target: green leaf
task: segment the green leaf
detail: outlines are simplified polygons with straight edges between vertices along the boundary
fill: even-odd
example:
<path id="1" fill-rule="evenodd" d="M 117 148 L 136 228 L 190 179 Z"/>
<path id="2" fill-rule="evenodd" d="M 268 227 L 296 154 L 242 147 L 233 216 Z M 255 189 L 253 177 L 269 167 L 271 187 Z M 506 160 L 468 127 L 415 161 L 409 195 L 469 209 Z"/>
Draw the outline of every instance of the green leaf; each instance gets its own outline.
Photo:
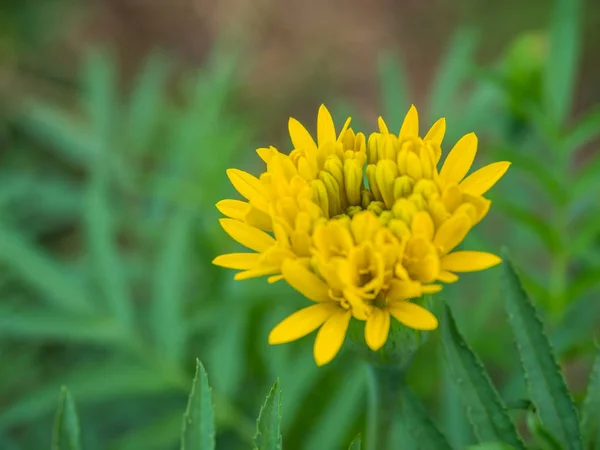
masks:
<path id="1" fill-rule="evenodd" d="M 509 217 L 518 221 L 537 235 L 544 243 L 550 252 L 557 253 L 562 248 L 561 238 L 554 228 L 549 225 L 547 220 L 536 215 L 528 209 L 526 208 L 497 199 L 494 204 L 498 208 L 502 210 Z"/>
<path id="2" fill-rule="evenodd" d="M 409 109 L 408 86 L 406 78 L 406 72 L 400 60 L 391 54 L 384 54 L 379 60 L 379 73 L 380 93 L 382 101 L 382 105 L 383 117 L 391 131 L 399 130 L 405 116 Z"/>
<path id="3" fill-rule="evenodd" d="M 349 450 L 361 450 L 361 436 L 360 434 L 356 436 L 350 445 Z"/>
<path id="4" fill-rule="evenodd" d="M 365 371 L 363 365 L 355 364 L 352 368 L 345 371 L 344 380 L 334 389 L 329 392 L 326 405 L 322 409 L 318 419 L 310 430 L 306 430 L 303 448 L 307 449 L 324 448 L 339 448 L 343 446 L 347 437 L 347 430 L 353 426 L 361 413 L 363 406 L 364 396 Z M 305 394 L 305 398 L 311 398 L 310 391 Z"/>
<path id="5" fill-rule="evenodd" d="M 513 446 L 504 443 L 498 442 L 485 442 L 487 443 L 483 443 L 467 447 L 467 450 L 510 450 L 515 448 Z"/>
<path id="6" fill-rule="evenodd" d="M 500 441 L 509 443 L 517 448 L 524 449 L 524 445 L 520 439 L 504 405 L 479 359 L 469 347 L 459 332 L 449 307 L 446 304 L 442 334 L 442 341 L 450 371 L 460 391 L 462 399 L 475 434 L 480 441 Z"/>
<path id="7" fill-rule="evenodd" d="M 94 309 L 88 293 L 78 279 L 67 272 L 56 262 L 31 243 L 22 238 L 17 232 L 0 226 L 0 260 L 25 282 L 38 291 L 40 295 L 50 306 L 74 313 L 93 313 Z"/>
<path id="8" fill-rule="evenodd" d="M 64 160 L 76 166 L 87 167 L 92 156 L 98 153 L 98 146 L 92 134 L 85 127 L 83 123 L 79 124 L 77 119 L 69 116 L 57 108 L 35 101 L 28 101 L 23 105 L 21 113 L 17 118 L 17 125 L 36 137 L 42 142 L 49 144 Z"/>
<path id="9" fill-rule="evenodd" d="M 279 380 L 277 380 L 267 396 L 266 400 L 261 409 L 257 422 L 257 430 L 254 439 L 255 450 L 282 450 L 282 438 L 280 426 L 281 420 L 281 393 L 279 384 Z"/>
<path id="10" fill-rule="evenodd" d="M 84 209 L 85 233 L 87 244 L 94 268 L 93 272 L 111 311 L 128 330 L 133 326 L 134 313 L 132 300 L 129 294 L 125 273 L 117 245 L 117 232 L 111 212 L 111 206 L 108 202 L 109 189 L 105 161 L 99 160 L 92 167 L 87 189 Z"/>
<path id="11" fill-rule="evenodd" d="M 557 363 L 547 336 L 544 332 L 542 323 L 538 317 L 535 309 L 521 285 L 518 277 L 505 250 L 504 255 L 504 268 L 503 291 L 508 320 L 516 340 L 530 398 L 535 406 L 544 427 L 553 430 L 566 449 L 582 450 L 578 420 L 576 411 Z"/>
<path id="12" fill-rule="evenodd" d="M 600 284 L 600 267 L 585 267 L 573 277 L 569 286 L 566 297 L 571 301 L 574 301 L 592 289 L 597 285 Z"/>
<path id="13" fill-rule="evenodd" d="M 157 419 L 140 427 L 129 431 L 119 436 L 117 440 L 111 443 L 109 450 L 129 450 L 133 449 L 156 450 L 162 450 L 166 448 L 175 448 L 177 443 L 180 439 L 179 436 L 181 429 L 181 410 L 169 412 Z"/>
<path id="14" fill-rule="evenodd" d="M 600 417 L 599 413 L 600 409 L 600 352 L 596 357 L 589 379 L 586 396 L 583 402 L 581 412 L 581 426 L 583 438 L 586 445 L 585 448 L 592 450 L 600 450 Z"/>
<path id="15" fill-rule="evenodd" d="M 72 398 L 68 390 L 63 386 L 61 390 L 61 395 L 58 408 L 55 417 L 52 442 L 52 450 L 80 450 L 80 430 L 75 406 Z"/>
<path id="16" fill-rule="evenodd" d="M 402 396 L 401 403 L 402 418 L 404 422 L 405 427 L 413 438 L 415 443 L 419 444 L 420 448 L 424 449 L 451 450 L 452 448 L 446 439 L 428 415 L 423 406 L 409 388 L 403 383 L 401 383 Z"/>
<path id="17" fill-rule="evenodd" d="M 556 0 L 550 25 L 549 44 L 549 50 L 544 75 L 544 98 L 547 111 L 558 126 L 563 123 L 569 113 L 574 95 L 574 88 L 576 83 L 577 67 L 580 59 L 581 19 L 582 0 Z"/>
<path id="18" fill-rule="evenodd" d="M 22 307 L 16 308 L 7 304 L 0 304 L 0 336 L 17 338 L 23 340 L 43 340 L 78 343 L 111 344 L 123 342 L 125 337 L 121 327 L 113 318 L 105 317 L 70 315 L 63 313 L 59 313 L 43 308 L 26 308 Z M 2 301 L 6 303 L 6 298 Z"/>
<path id="19" fill-rule="evenodd" d="M 538 415 L 531 409 L 527 414 L 526 421 L 530 432 L 534 438 L 536 444 L 540 446 L 541 450 L 562 450 L 561 446 L 553 435 L 543 425 Z"/>
<path id="20" fill-rule="evenodd" d="M 596 106 L 591 111 L 587 112 L 583 118 L 579 119 L 575 126 L 569 131 L 565 137 L 565 141 L 564 146 L 570 151 L 574 151 L 578 149 L 600 136 L 600 106 Z"/>
<path id="21" fill-rule="evenodd" d="M 132 152 L 144 152 L 151 144 L 151 140 L 158 124 L 160 113 L 164 99 L 164 88 L 168 72 L 166 58 L 160 53 L 151 54 L 136 80 L 134 89 L 129 100 L 128 121 L 128 139 Z"/>
<path id="22" fill-rule="evenodd" d="M 192 215 L 189 211 L 179 210 L 170 217 L 164 239 L 156 263 L 156 271 L 154 277 L 154 285 L 152 307 L 152 325 L 157 347 L 165 357 L 174 362 L 181 361 L 185 348 L 185 327 L 183 323 L 183 303 L 185 299 L 187 283 L 190 242 L 190 235 L 192 223 Z"/>
<path id="23" fill-rule="evenodd" d="M 430 117 L 434 120 L 445 115 L 452 110 L 454 102 L 467 73 L 471 66 L 477 42 L 477 35 L 471 30 L 460 30 L 453 38 L 449 48 L 437 72 L 436 78 L 433 84 L 429 110 Z"/>
<path id="24" fill-rule="evenodd" d="M 196 362 L 196 373 L 190 394 L 187 408 L 183 420 L 181 450 L 210 450 L 215 448 L 215 423 L 211 391 L 208 381 L 207 375 L 201 362 L 197 359 Z"/>

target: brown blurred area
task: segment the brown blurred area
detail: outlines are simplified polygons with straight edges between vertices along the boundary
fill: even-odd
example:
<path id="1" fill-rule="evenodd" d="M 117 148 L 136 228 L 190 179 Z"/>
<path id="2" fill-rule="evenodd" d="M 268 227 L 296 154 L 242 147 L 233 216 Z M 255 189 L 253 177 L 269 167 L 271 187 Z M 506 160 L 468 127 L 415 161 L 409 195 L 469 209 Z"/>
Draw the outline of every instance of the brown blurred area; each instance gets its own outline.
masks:
<path id="1" fill-rule="evenodd" d="M 137 70 L 150 50 L 162 49 L 175 58 L 182 68 L 200 66 L 216 43 L 220 42 L 241 52 L 243 56 L 240 69 L 244 85 L 245 96 L 269 126 L 280 129 L 290 115 L 305 119 L 312 117 L 318 104 L 341 96 L 362 110 L 367 118 L 375 118 L 378 113 L 377 59 L 383 50 L 401 55 L 408 70 L 411 89 L 410 100 L 418 104 L 424 102 L 437 65 L 453 34 L 461 26 L 473 27 L 480 34 L 481 42 L 477 57 L 484 61 L 496 61 L 518 33 L 542 29 L 548 21 L 551 4 L 549 0 L 518 1 L 430 0 L 319 1 L 229 0 L 210 2 L 203 0 L 92 0 L 79 2 L 71 1 L 59 2 L 47 19 L 52 22 L 49 37 L 29 55 L 20 55 L 19 65 L 26 73 L 13 74 L 21 85 L 27 80 L 27 72 L 46 71 L 67 80 L 78 70 L 80 57 L 89 46 L 103 44 L 115 50 L 119 58 L 125 83 Z M 577 109 L 586 108 L 600 98 L 596 76 L 598 72 L 595 46 L 584 44 Z M 599 39 L 600 7 L 591 5 L 594 13 L 587 15 L 585 43 L 597 43 Z"/>

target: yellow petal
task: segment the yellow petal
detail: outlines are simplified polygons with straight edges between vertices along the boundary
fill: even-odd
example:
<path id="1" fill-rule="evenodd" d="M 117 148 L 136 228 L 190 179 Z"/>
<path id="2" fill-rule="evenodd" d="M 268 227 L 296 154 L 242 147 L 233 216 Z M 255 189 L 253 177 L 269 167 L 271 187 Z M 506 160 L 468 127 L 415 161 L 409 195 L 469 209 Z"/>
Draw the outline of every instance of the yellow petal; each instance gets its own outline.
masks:
<path id="1" fill-rule="evenodd" d="M 292 143 L 295 149 L 312 149 L 316 147 L 314 140 L 310 134 L 307 130 L 299 121 L 294 118 L 290 118 L 288 123 L 288 127 Z"/>
<path id="2" fill-rule="evenodd" d="M 413 281 L 407 281 L 391 280 L 390 286 L 386 295 L 386 299 L 389 304 L 397 302 L 404 301 L 411 298 L 417 298 L 421 296 L 422 292 L 420 283 Z"/>
<path id="3" fill-rule="evenodd" d="M 327 302 L 309 306 L 294 313 L 289 316 L 272 329 L 268 338 L 268 343 L 273 345 L 287 343 L 298 339 L 312 332 L 324 323 L 337 312 L 340 308 L 338 304 L 333 302 Z"/>
<path id="4" fill-rule="evenodd" d="M 319 146 L 323 146 L 326 142 L 332 142 L 332 143 L 336 141 L 336 134 L 333 120 L 331 115 L 325 106 L 321 105 L 318 112 L 317 125 L 317 138 Z"/>
<path id="5" fill-rule="evenodd" d="M 509 162 L 497 162 L 488 165 L 474 172 L 461 182 L 459 186 L 464 192 L 476 196 L 484 195 L 507 171 L 511 163 Z"/>
<path id="6" fill-rule="evenodd" d="M 385 343 L 389 334 L 390 320 L 390 315 L 388 311 L 381 308 L 375 307 L 372 311 L 366 322 L 365 329 L 365 339 L 368 346 L 374 351 L 379 350 Z"/>
<path id="7" fill-rule="evenodd" d="M 238 220 L 243 220 L 247 213 L 250 208 L 249 203 L 243 201 L 228 199 L 220 201 L 216 204 L 217 209 L 224 215 L 230 218 Z"/>
<path id="8" fill-rule="evenodd" d="M 270 235 L 258 229 L 237 220 L 224 218 L 226 219 L 220 219 L 220 223 L 224 230 L 235 240 L 246 247 L 257 252 L 262 252 L 273 246 L 276 242 Z"/>
<path id="9" fill-rule="evenodd" d="M 386 126 L 385 122 L 382 117 L 379 117 L 378 120 L 378 124 L 380 132 L 380 133 L 384 134 L 388 134 L 389 132 L 387 125 Z"/>
<path id="10" fill-rule="evenodd" d="M 433 243 L 437 248 L 441 255 L 447 254 L 461 242 L 467 234 L 471 227 L 471 222 L 468 216 L 463 214 L 458 214 L 453 216 L 443 223 L 437 231 L 435 235 Z"/>
<path id="11" fill-rule="evenodd" d="M 239 272 L 234 275 L 234 280 L 238 281 L 265 276 L 268 275 L 276 274 L 280 271 L 277 267 L 273 266 L 262 266 L 264 267 L 259 267 L 255 269 L 246 270 L 242 272 Z"/>
<path id="12" fill-rule="evenodd" d="M 445 134 L 446 128 L 446 122 L 444 117 L 435 122 L 424 138 L 424 141 L 430 140 L 437 145 L 441 145 Z"/>
<path id="13" fill-rule="evenodd" d="M 301 263 L 295 260 L 284 260 L 281 271 L 288 284 L 307 298 L 316 302 L 330 302 L 329 291 L 328 285 Z"/>
<path id="14" fill-rule="evenodd" d="M 483 270 L 494 266 L 498 264 L 502 261 L 500 257 L 490 253 L 474 251 L 459 251 L 447 255 L 442 258 L 442 268 L 448 271 L 455 272 L 467 272 Z"/>
<path id="15" fill-rule="evenodd" d="M 267 281 L 269 284 L 273 284 L 279 281 L 284 279 L 283 275 L 273 275 L 268 278 Z"/>
<path id="16" fill-rule="evenodd" d="M 438 275 L 437 280 L 446 283 L 452 283 L 456 282 L 459 278 L 459 277 L 451 272 L 443 270 L 442 269 Z"/>
<path id="17" fill-rule="evenodd" d="M 417 110 L 414 105 L 411 105 L 402 125 L 399 135 L 400 140 L 413 137 L 418 137 L 419 133 L 419 123 L 418 114 Z"/>
<path id="18" fill-rule="evenodd" d="M 431 241 L 433 238 L 435 230 L 433 221 L 429 213 L 425 211 L 421 211 L 414 215 L 411 226 L 412 234 L 415 236 L 423 236 L 426 240 Z"/>
<path id="19" fill-rule="evenodd" d="M 432 330 L 438 327 L 438 322 L 435 316 L 429 311 L 421 306 L 414 303 L 404 301 L 395 303 L 389 306 L 390 314 L 400 322 L 408 327 L 419 330 Z"/>
<path id="20" fill-rule="evenodd" d="M 351 316 L 351 312 L 338 307 L 338 311 L 331 315 L 319 330 L 316 337 L 314 345 L 314 355 L 317 365 L 321 366 L 328 363 L 337 355 L 343 344 L 345 336 Z"/>
<path id="21" fill-rule="evenodd" d="M 443 287 L 442 285 L 432 284 L 430 285 L 424 285 L 422 286 L 422 290 L 423 294 L 433 294 L 437 293 L 441 291 Z"/>
<path id="22" fill-rule="evenodd" d="M 272 147 L 270 148 L 260 148 L 256 150 L 256 151 L 259 156 L 264 162 L 268 164 L 271 160 L 276 152 L 272 151 L 275 149 Z"/>
<path id="23" fill-rule="evenodd" d="M 212 262 L 214 264 L 218 266 L 234 269 L 241 270 L 246 270 L 254 268 L 258 266 L 260 259 L 261 254 L 257 253 L 231 253 L 217 256 Z"/>
<path id="24" fill-rule="evenodd" d="M 473 132 L 462 137 L 453 148 L 448 155 L 440 172 L 440 178 L 447 183 L 454 183 L 458 184 L 465 176 L 473 163 L 477 150 L 477 145 L 478 141 L 477 137 Z"/>
<path id="25" fill-rule="evenodd" d="M 231 182 L 237 191 L 245 198 L 253 203 L 260 209 L 266 212 L 270 209 L 268 204 L 266 192 L 259 179 L 248 173 L 237 169 L 228 169 L 226 172 Z"/>
<path id="26" fill-rule="evenodd" d="M 338 138 L 337 139 L 338 142 L 341 142 L 345 134 L 348 129 L 351 122 L 351 118 L 349 116 L 343 126 Z"/>

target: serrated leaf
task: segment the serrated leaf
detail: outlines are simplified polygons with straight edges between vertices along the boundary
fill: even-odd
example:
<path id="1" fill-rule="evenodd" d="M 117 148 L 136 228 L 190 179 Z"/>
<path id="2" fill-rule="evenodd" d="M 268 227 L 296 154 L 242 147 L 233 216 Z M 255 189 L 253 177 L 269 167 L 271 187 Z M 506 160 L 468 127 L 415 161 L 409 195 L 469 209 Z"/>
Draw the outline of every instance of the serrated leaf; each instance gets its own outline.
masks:
<path id="1" fill-rule="evenodd" d="M 349 450 L 361 450 L 361 436 L 360 434 L 356 436 L 350 445 Z"/>
<path id="2" fill-rule="evenodd" d="M 527 414 L 526 419 L 528 428 L 536 443 L 542 450 L 562 450 L 562 448 L 550 431 L 544 427 L 538 415 L 531 409 Z"/>
<path id="3" fill-rule="evenodd" d="M 449 367 L 459 390 L 471 424 L 476 435 L 480 441 L 499 441 L 508 443 L 523 450 L 524 446 L 520 439 L 504 405 L 479 359 L 469 347 L 459 332 L 449 307 L 446 304 L 442 334 L 442 341 Z"/>
<path id="4" fill-rule="evenodd" d="M 379 74 L 380 94 L 382 103 L 383 117 L 391 132 L 398 131 L 409 108 L 408 85 L 406 78 L 406 72 L 400 59 L 391 54 L 384 54 L 379 60 Z"/>
<path id="5" fill-rule="evenodd" d="M 452 450 L 452 448 L 445 437 L 437 427 L 428 415 L 423 406 L 408 387 L 403 383 L 401 383 L 401 407 L 402 417 L 405 427 L 413 438 L 414 442 L 418 444 L 420 449 Z"/>
<path id="6" fill-rule="evenodd" d="M 529 394 L 531 400 L 535 406 L 544 427 L 553 431 L 566 449 L 582 450 L 578 420 L 574 405 L 570 396 L 542 324 L 533 305 L 521 285 L 518 277 L 509 259 L 507 252 L 504 252 L 504 264 L 503 293 L 509 323 L 513 331 L 519 352 Z"/>
<path id="7" fill-rule="evenodd" d="M 211 391 L 208 381 L 207 373 L 201 363 L 197 358 L 196 363 L 196 372 L 190 394 L 187 408 L 183 418 L 182 436 L 181 443 L 181 450 L 211 450 L 215 448 L 215 423 Z"/>
<path id="8" fill-rule="evenodd" d="M 477 41 L 477 35 L 471 30 L 460 30 L 452 39 L 450 46 L 443 59 L 438 70 L 432 89 L 429 110 L 430 118 L 435 119 L 445 116 L 451 109 L 458 92 L 472 63 Z"/>
<path id="9" fill-rule="evenodd" d="M 281 419 L 281 393 L 278 379 L 271 389 L 261 409 L 257 422 L 257 430 L 254 439 L 255 450 L 282 450 Z"/>
<path id="10" fill-rule="evenodd" d="M 57 411 L 55 416 L 52 441 L 52 450 L 80 450 L 80 432 L 77 414 L 73 400 L 68 390 L 63 386 L 61 390 L 61 394 Z"/>
<path id="11" fill-rule="evenodd" d="M 586 449 L 595 450 L 600 450 L 600 361 L 600 354 L 597 354 L 590 376 L 587 388 L 586 396 L 583 402 L 581 410 L 581 424 L 582 434 Z"/>
<path id="12" fill-rule="evenodd" d="M 192 215 L 189 211 L 177 210 L 169 220 L 166 232 L 156 261 L 153 290 L 153 298 L 151 308 L 153 332 L 157 346 L 165 358 L 178 363 L 183 357 L 185 341 L 185 328 L 183 322 L 183 305 L 185 298 L 187 284 L 191 225 L 192 227 Z"/>
<path id="13" fill-rule="evenodd" d="M 53 307 L 74 313 L 92 313 L 94 309 L 89 295 L 77 278 L 69 273 L 47 255 L 16 232 L 7 228 L 0 227 L 0 260 L 33 289 L 37 290 L 43 300 Z"/>
<path id="14" fill-rule="evenodd" d="M 580 55 L 582 0 L 555 0 L 550 26 L 549 47 L 544 74 L 544 98 L 547 111 L 553 118 L 556 124 L 561 124 L 569 113 L 574 95 L 574 90 Z"/>

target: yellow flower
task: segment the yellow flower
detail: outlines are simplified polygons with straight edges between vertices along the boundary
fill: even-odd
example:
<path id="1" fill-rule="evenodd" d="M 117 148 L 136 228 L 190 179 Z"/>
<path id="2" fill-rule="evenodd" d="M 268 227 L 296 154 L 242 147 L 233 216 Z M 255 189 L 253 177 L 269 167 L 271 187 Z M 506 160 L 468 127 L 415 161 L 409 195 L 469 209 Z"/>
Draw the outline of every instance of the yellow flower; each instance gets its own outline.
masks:
<path id="1" fill-rule="evenodd" d="M 407 327 L 419 330 L 436 329 L 437 319 L 413 299 L 441 290 L 439 282 L 448 283 L 458 280 L 456 273 L 482 270 L 500 263 L 500 258 L 490 253 L 471 251 L 454 251 L 474 225 L 487 214 L 491 203 L 482 196 L 505 174 L 510 164 L 506 162 L 493 163 L 467 176 L 477 151 L 477 137 L 472 133 L 461 138 L 448 155 L 440 172 L 437 167 L 442 154 L 441 145 L 445 131 L 445 119 L 438 120 L 424 136 L 420 137 L 417 110 L 411 106 L 398 135 L 390 133 L 384 121 L 379 118 L 379 132 L 372 133 L 367 140 L 364 134 L 353 132 L 349 118 L 338 135 L 328 109 L 321 105 L 317 122 L 317 140 L 295 119 L 289 120 L 289 132 L 294 148 L 288 156 L 271 147 L 259 149 L 258 153 L 267 168 L 258 178 L 237 169 L 228 169 L 229 180 L 247 201 L 223 200 L 216 205 L 227 218 L 221 219 L 222 226 L 232 238 L 254 252 L 225 254 L 217 257 L 213 264 L 240 270 L 234 277 L 238 280 L 267 275 L 269 283 L 282 279 L 316 304 L 299 310 L 278 324 L 269 335 L 271 345 L 291 342 L 319 329 L 314 343 L 314 355 L 318 366 L 331 361 L 342 347 L 350 319 L 365 321 L 365 341 L 372 350 L 379 350 L 387 341 L 391 316 Z"/>

